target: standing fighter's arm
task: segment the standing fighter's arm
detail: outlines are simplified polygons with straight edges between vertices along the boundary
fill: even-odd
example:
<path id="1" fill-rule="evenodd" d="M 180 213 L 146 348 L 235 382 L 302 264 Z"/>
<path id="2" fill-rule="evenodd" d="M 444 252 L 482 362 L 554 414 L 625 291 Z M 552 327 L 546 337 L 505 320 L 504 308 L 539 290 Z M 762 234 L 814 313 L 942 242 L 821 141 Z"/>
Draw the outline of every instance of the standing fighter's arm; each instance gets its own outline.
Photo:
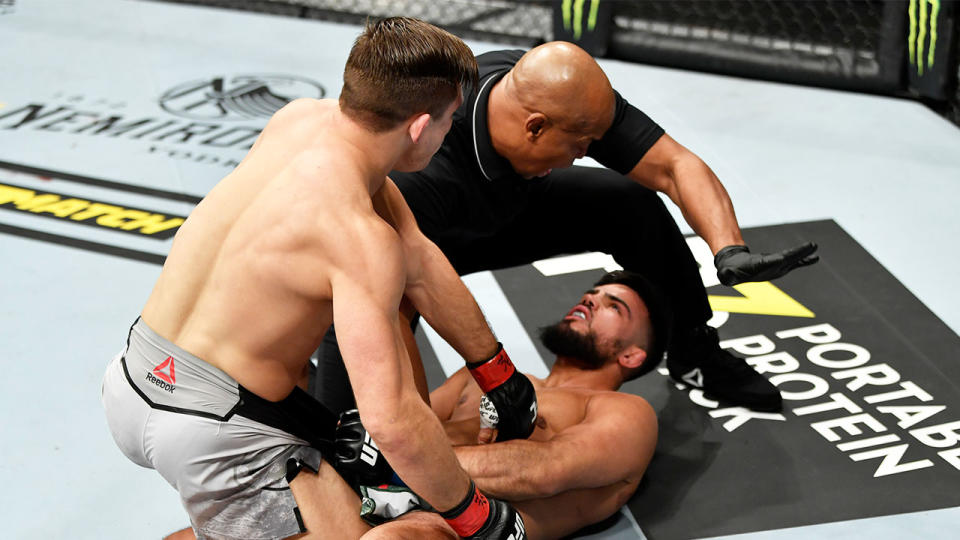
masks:
<path id="1" fill-rule="evenodd" d="M 405 294 L 417 310 L 437 332 L 467 361 L 487 360 L 497 352 L 498 344 L 474 298 L 438 247 L 421 233 L 413 215 L 395 184 L 388 179 L 374 197 L 374 203 L 378 213 L 394 227 L 400 236 L 406 258 L 407 280 Z"/>
<path id="2" fill-rule="evenodd" d="M 335 453 L 339 467 L 372 465 L 384 457 L 403 482 L 440 512 L 441 516 L 459 536 L 484 539 L 524 538 L 522 519 L 508 503 L 483 495 L 460 466 L 439 421 L 416 390 L 401 333 L 398 308 L 404 285 L 403 254 L 396 233 L 380 220 L 363 220 L 355 227 L 341 227 L 336 249 L 329 249 L 336 263 L 331 271 L 334 323 L 338 329 L 338 341 L 353 388 L 360 418 L 351 418 L 345 439 L 337 437 Z M 356 448 L 360 442 L 359 452 L 344 453 L 343 449 Z M 373 447 L 363 446 L 369 439 L 377 444 Z"/>
<path id="3" fill-rule="evenodd" d="M 744 242 L 730 197 L 716 175 L 704 161 L 666 134 L 663 134 L 628 174 L 631 179 L 649 188 L 666 194 L 680 209 L 686 221 L 697 234 L 705 240 L 714 255 L 719 279 L 728 286 L 747 281 L 763 281 L 779 277 L 795 268 L 812 264 L 818 260 L 815 244 L 809 242 L 794 248 L 771 254 L 750 253 Z"/>
<path id="4" fill-rule="evenodd" d="M 496 418 L 497 438 L 503 440 L 528 437 L 533 431 L 537 415 L 535 392 L 529 380 L 517 371 L 506 353 L 496 340 L 474 298 L 439 248 L 421 232 L 411 211 L 396 185 L 388 178 L 372 199 L 377 213 L 391 224 L 400 236 L 406 260 L 407 279 L 405 293 L 408 299 L 427 321 L 467 362 L 471 374 L 486 394 L 488 418 Z M 484 438 L 493 439 L 493 432 L 488 430 Z"/>
<path id="5" fill-rule="evenodd" d="M 547 441 L 518 440 L 485 445 L 455 447 L 458 459 L 480 488 L 491 495 L 517 501 L 549 497 L 568 490 L 596 488 L 623 482 L 638 482 L 654 453 L 657 437 L 657 423 L 654 411 L 646 401 L 636 396 L 612 393 L 591 398 L 583 421 L 562 431 Z"/>
<path id="6" fill-rule="evenodd" d="M 438 420 L 416 391 L 401 340 L 397 310 L 404 284 L 401 252 L 394 233 L 383 224 L 364 222 L 354 228 L 343 227 L 339 242 L 350 248 L 333 251 L 335 269 L 331 275 L 334 321 L 343 358 L 353 387 L 359 413 L 368 432 L 394 469 L 412 489 L 439 508 L 452 508 L 462 500 L 468 488 L 469 478 L 457 462 Z"/>

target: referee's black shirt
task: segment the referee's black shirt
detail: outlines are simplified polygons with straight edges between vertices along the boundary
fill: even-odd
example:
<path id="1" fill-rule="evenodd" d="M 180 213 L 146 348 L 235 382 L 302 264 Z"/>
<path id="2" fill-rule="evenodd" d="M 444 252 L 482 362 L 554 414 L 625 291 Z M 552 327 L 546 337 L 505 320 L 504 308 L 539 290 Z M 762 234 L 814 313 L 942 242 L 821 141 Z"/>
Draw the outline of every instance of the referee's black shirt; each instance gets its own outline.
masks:
<path id="1" fill-rule="evenodd" d="M 398 186 L 414 213 L 421 228 L 428 237 L 438 234 L 457 236 L 465 241 L 491 236 L 506 222 L 521 213 L 542 179 L 524 179 L 513 170 L 509 162 L 493 150 L 487 123 L 487 105 L 491 88 L 519 61 L 525 50 L 501 50 L 478 55 L 479 83 L 469 94 L 454 115 L 452 126 L 440 149 L 425 169 L 414 173 L 391 172 L 390 176 Z M 587 155 L 603 165 L 622 174 L 628 173 L 665 131 L 615 91 L 616 103 L 613 123 L 603 138 L 589 145 Z"/>

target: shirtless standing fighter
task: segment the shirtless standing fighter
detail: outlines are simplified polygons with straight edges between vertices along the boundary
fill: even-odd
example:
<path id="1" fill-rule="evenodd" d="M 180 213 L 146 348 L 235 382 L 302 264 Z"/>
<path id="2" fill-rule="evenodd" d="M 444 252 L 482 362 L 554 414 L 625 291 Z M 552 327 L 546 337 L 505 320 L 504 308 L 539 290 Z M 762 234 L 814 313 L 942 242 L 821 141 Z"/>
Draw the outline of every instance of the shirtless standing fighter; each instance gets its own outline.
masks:
<path id="1" fill-rule="evenodd" d="M 430 394 L 431 404 L 453 442 L 458 459 L 484 491 L 512 502 L 523 517 L 529 539 L 560 538 L 614 514 L 632 496 L 652 457 L 657 439 L 657 422 L 654 411 L 642 397 L 616 391 L 623 382 L 640 376 L 657 367 L 667 343 L 667 318 L 660 295 L 640 275 L 619 271 L 605 274 L 560 321 L 541 330 L 541 341 L 558 356 L 546 379 L 530 378 L 536 388 L 540 413 L 537 427 L 530 439 L 478 445 L 479 420 L 476 408 L 482 394 L 465 369 L 457 372 Z M 455 535 L 433 514 L 412 511 L 369 532 L 363 540 L 409 538 L 450 538 Z M 362 491 L 375 501 L 386 498 L 399 509 L 397 488 L 381 489 L 366 487 Z"/>
<path id="2" fill-rule="evenodd" d="M 102 399 L 111 431 L 123 453 L 137 464 L 157 470 L 179 493 L 198 538 L 356 538 L 368 528 L 359 518 L 347 518 L 358 499 L 319 454 L 328 447 L 336 419 L 302 391 L 310 355 L 334 320 L 361 416 L 376 444 L 408 485 L 432 504 L 461 536 L 504 539 L 523 523 L 508 504 L 482 496 L 459 464 L 435 415 L 418 395 L 400 333 L 397 305 L 404 294 L 467 361 L 493 360 L 475 369 L 511 430 L 525 437 L 533 428 L 536 401 L 531 384 L 515 371 L 490 331 L 476 303 L 438 249 L 421 234 L 397 188 L 385 176 L 391 170 L 415 171 L 426 165 L 450 127 L 452 114 L 462 101 L 462 83 L 476 81 L 476 64 L 466 44 L 448 33 L 415 19 L 393 18 L 370 24 L 351 49 L 340 100 L 296 100 L 276 113 L 242 163 L 211 190 L 179 230 L 156 286 L 129 334 L 123 352 L 112 361 L 104 378 Z"/>

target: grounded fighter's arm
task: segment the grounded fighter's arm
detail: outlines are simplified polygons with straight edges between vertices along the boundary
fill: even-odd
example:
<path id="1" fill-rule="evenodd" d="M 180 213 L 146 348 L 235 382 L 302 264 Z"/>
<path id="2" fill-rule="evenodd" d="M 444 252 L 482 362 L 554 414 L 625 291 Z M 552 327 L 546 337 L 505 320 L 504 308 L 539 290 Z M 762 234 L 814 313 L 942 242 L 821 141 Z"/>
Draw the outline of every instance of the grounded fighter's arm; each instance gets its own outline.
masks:
<path id="1" fill-rule="evenodd" d="M 523 514 L 527 532 L 536 531 L 536 538 L 565 538 L 586 526 L 602 521 L 615 513 L 624 506 L 636 490 L 639 483 L 638 479 L 620 482 L 597 488 L 570 490 L 551 497 L 514 502 L 515 507 Z"/>
<path id="2" fill-rule="evenodd" d="M 646 401 L 636 396 L 612 393 L 591 398 L 583 421 L 564 430 L 548 441 L 517 440 L 488 445 L 455 447 L 457 456 L 463 466 L 485 492 L 510 500 L 524 500 L 547 497 L 573 489 L 596 488 L 622 482 L 638 481 L 653 455 L 657 437 L 657 423 L 654 411 Z"/>
<path id="3" fill-rule="evenodd" d="M 331 275 L 334 321 L 342 354 L 354 391 L 359 412 L 367 430 L 393 468 L 409 486 L 437 508 L 452 508 L 464 499 L 470 480 L 458 463 L 438 420 L 416 391 L 400 335 L 397 309 L 403 288 L 402 256 L 394 233 L 384 226 L 379 230 L 372 224 L 360 234 L 343 233 L 352 248 L 337 260 L 337 271 Z"/>
<path id="4" fill-rule="evenodd" d="M 658 140 L 628 174 L 631 179 L 649 188 L 665 193 L 680 209 L 686 221 L 699 236 L 705 240 L 714 255 L 720 281 L 728 286 L 747 281 L 765 281 L 779 277 L 796 268 L 818 262 L 817 245 L 809 242 L 775 253 L 751 253 L 744 242 L 730 197 L 714 172 L 695 154 L 684 147 L 665 133 Z"/>
<path id="5" fill-rule="evenodd" d="M 477 303 L 452 266 L 437 246 L 422 234 L 399 189 L 388 179 L 374 197 L 374 203 L 378 213 L 396 229 L 402 241 L 406 257 L 407 273 L 406 295 L 426 321 L 467 361 L 480 361 L 488 359 L 496 353 L 498 345 Z"/>
<path id="6" fill-rule="evenodd" d="M 707 242 L 714 254 L 725 246 L 743 244 L 743 240 L 730 197 L 716 175 L 703 160 L 664 133 L 628 174 L 631 179 L 651 189 L 664 193 L 678 206 L 687 222 L 696 233 Z"/>
<path id="7" fill-rule="evenodd" d="M 466 385 L 472 381 L 469 371 L 465 368 L 461 368 L 447 379 L 443 384 L 430 393 L 430 403 L 431 407 L 442 423 L 450 419 L 457 405 L 461 395 Z"/>

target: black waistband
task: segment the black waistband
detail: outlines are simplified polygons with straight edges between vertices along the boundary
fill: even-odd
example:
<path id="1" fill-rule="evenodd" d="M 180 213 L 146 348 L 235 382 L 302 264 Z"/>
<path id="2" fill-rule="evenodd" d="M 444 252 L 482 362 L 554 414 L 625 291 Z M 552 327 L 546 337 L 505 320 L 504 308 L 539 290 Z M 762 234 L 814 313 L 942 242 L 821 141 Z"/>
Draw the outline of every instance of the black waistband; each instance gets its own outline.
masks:
<path id="1" fill-rule="evenodd" d="M 234 410 L 235 414 L 248 418 L 287 432 L 307 441 L 312 446 L 319 449 L 325 454 L 332 452 L 332 445 L 338 418 L 318 401 L 297 386 L 284 400 L 273 402 L 264 399 L 239 385 L 240 402 Z"/>

